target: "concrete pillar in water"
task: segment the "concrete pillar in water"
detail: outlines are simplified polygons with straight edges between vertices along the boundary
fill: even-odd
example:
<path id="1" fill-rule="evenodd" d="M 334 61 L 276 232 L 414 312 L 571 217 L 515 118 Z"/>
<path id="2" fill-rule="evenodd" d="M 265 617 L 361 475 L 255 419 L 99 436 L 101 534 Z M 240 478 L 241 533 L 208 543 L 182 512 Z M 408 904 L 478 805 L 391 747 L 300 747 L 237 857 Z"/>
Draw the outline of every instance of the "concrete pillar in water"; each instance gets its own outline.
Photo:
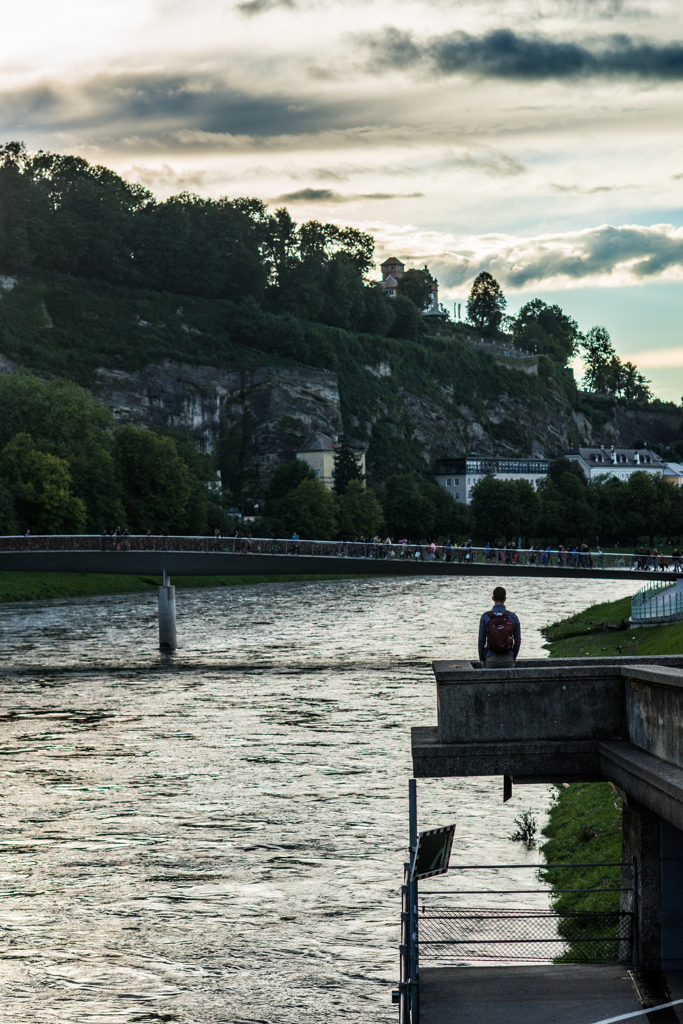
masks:
<path id="1" fill-rule="evenodd" d="M 170 585 L 170 577 L 164 569 L 163 574 L 163 585 L 158 588 L 159 649 L 175 650 L 177 646 L 175 606 L 175 587 Z"/>

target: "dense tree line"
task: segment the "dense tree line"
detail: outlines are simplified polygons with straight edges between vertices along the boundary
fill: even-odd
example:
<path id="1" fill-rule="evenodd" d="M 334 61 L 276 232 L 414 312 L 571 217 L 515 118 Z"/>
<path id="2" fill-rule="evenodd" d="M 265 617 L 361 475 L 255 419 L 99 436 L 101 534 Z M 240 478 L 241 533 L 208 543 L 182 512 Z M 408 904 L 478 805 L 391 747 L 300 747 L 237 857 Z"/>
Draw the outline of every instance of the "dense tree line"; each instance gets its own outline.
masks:
<path id="1" fill-rule="evenodd" d="M 179 431 L 154 432 L 129 425 L 115 426 L 111 412 L 88 392 L 71 382 L 57 379 L 45 383 L 26 371 L 0 377 L 0 533 L 64 533 L 97 532 L 118 527 L 135 532 L 205 533 L 229 525 L 224 499 L 217 488 L 213 457 L 200 454 L 192 438 Z"/>
<path id="2" fill-rule="evenodd" d="M 374 239 L 358 229 L 313 221 L 297 225 L 284 207 L 271 213 L 262 201 L 250 198 L 212 200 L 185 192 L 160 202 L 144 187 L 126 181 L 113 171 L 75 156 L 46 153 L 29 154 L 22 143 L 12 142 L 0 147 L 0 270 L 7 275 L 46 271 L 142 289 L 230 301 L 339 328 L 415 339 L 423 329 L 419 312 L 407 290 L 396 304 L 385 298 L 380 287 L 366 279 L 373 262 Z"/>
<path id="3" fill-rule="evenodd" d="M 389 300 L 371 276 L 374 260 L 374 238 L 359 229 L 312 221 L 297 225 L 285 207 L 272 211 L 258 198 L 206 199 L 186 191 L 159 203 L 150 191 L 80 157 L 39 151 L 31 155 L 20 141 L 0 146 L 0 273 L 16 275 L 39 271 L 150 291 L 233 302 L 254 321 L 254 335 L 296 334 L 296 321 L 310 321 L 345 330 L 415 341 L 428 330 L 422 314 L 433 286 L 429 268 L 408 270 L 399 283 L 397 296 Z M 595 328 L 584 339 L 572 317 L 536 298 L 524 306 L 516 317 L 505 316 L 506 299 L 498 282 L 485 270 L 475 279 L 467 305 L 470 324 L 489 337 L 502 337 L 564 366 L 581 347 L 587 360 L 586 387 L 643 403 L 651 397 L 646 381 L 631 364 L 620 364 L 604 328 Z M 264 315 L 286 317 L 284 325 L 263 322 Z M 298 345 L 296 358 L 301 358 L 307 345 Z"/>
<path id="4" fill-rule="evenodd" d="M 626 481 L 613 476 L 603 476 L 589 482 L 576 462 L 562 458 L 551 463 L 549 473 L 536 490 L 526 481 L 505 481 L 486 476 L 473 489 L 470 510 L 473 532 L 478 541 L 498 545 L 521 539 L 524 547 L 535 541 L 553 545 L 574 543 L 636 545 L 643 537 L 652 545 L 656 536 L 670 538 L 683 536 L 683 489 L 674 486 L 660 475 L 643 471 L 632 473 Z"/>

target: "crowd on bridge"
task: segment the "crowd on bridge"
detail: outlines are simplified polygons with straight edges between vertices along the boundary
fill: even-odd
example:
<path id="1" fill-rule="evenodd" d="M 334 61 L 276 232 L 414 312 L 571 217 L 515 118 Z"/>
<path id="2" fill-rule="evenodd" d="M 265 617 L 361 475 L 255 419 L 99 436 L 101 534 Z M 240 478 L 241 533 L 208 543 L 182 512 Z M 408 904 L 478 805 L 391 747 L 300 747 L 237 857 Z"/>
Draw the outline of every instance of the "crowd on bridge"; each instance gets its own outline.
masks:
<path id="1" fill-rule="evenodd" d="M 238 530 L 225 538 L 217 528 L 211 537 L 171 536 L 166 530 L 159 535 L 130 533 L 128 529 L 117 527 L 95 535 L 74 535 L 69 538 L 74 550 L 99 550 L 104 552 L 151 551 L 195 551 L 248 554 L 320 555 L 380 559 L 397 559 L 465 564 L 517 565 L 574 569 L 593 569 L 628 568 L 644 572 L 683 571 L 683 560 L 678 541 L 667 541 L 665 546 L 674 548 L 672 554 L 667 554 L 663 547 L 640 548 L 633 552 L 604 552 L 600 544 L 593 549 L 588 544 L 560 545 L 555 549 L 543 545 L 524 547 L 514 540 L 477 547 L 471 539 L 459 543 L 450 539 L 440 543 L 435 540 L 412 543 L 406 537 L 395 542 L 389 537 L 362 535 L 351 540 L 326 541 L 302 540 L 295 530 L 290 538 L 255 538 Z M 56 550 L 65 539 L 57 536 L 32 536 L 28 530 L 19 538 L 0 538 L 0 550 Z"/>

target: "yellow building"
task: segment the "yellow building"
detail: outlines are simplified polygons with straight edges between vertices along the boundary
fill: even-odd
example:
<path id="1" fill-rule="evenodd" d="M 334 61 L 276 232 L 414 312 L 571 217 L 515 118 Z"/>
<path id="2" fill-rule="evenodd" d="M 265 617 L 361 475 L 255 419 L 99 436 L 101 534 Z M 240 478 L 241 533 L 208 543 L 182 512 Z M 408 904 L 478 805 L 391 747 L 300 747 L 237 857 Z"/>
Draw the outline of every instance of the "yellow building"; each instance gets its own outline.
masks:
<path id="1" fill-rule="evenodd" d="M 334 453 L 340 447 L 338 442 L 318 431 L 314 431 L 309 436 L 297 453 L 297 457 L 308 463 L 318 477 L 328 488 L 332 489 L 334 482 Z M 354 451 L 364 478 L 365 476 L 365 451 Z"/>

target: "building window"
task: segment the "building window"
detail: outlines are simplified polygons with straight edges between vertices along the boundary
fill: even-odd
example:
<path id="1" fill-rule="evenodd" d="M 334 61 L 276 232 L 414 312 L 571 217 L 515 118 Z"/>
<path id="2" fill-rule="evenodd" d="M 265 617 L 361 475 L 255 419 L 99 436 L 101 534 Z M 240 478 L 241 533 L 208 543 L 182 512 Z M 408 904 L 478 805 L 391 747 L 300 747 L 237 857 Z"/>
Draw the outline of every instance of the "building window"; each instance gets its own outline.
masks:
<path id="1" fill-rule="evenodd" d="M 449 488 L 451 485 L 451 478 L 447 479 L 446 484 Z"/>

